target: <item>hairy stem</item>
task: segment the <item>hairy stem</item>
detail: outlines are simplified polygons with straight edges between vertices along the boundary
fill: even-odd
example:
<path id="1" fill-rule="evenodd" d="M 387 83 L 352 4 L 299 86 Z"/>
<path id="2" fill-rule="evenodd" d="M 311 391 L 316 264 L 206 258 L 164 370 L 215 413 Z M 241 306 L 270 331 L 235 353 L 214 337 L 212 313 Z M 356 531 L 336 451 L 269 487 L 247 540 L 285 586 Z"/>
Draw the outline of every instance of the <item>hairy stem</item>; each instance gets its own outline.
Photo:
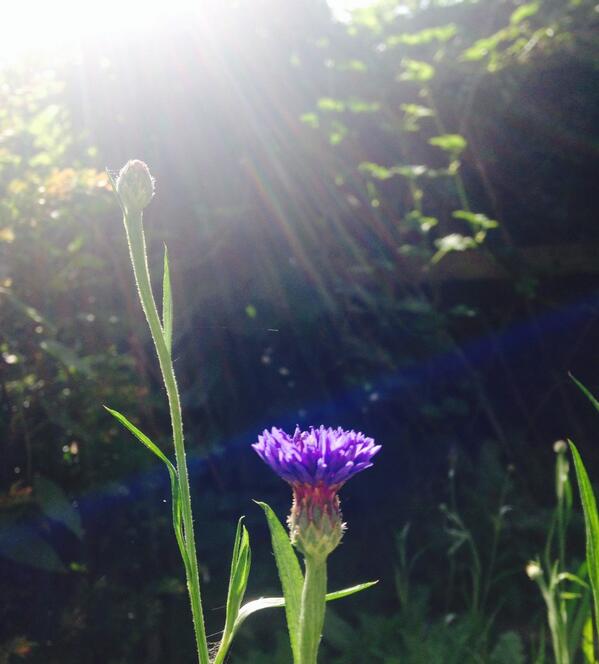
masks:
<path id="1" fill-rule="evenodd" d="M 306 556 L 305 563 L 305 577 L 301 601 L 299 625 L 299 664 L 316 664 L 318 650 L 323 630 L 326 601 L 327 571 L 326 560 L 315 560 Z"/>
<path id="2" fill-rule="evenodd" d="M 199 660 L 199 664 L 209 664 L 209 658 L 201 599 L 199 573 L 196 551 L 188 473 L 186 461 L 180 400 L 174 371 L 169 350 L 165 341 L 162 327 L 152 291 L 142 219 L 142 212 L 137 210 L 127 210 L 124 219 L 133 269 L 140 299 L 151 333 L 158 357 L 161 371 L 168 398 L 181 499 L 181 508 L 187 561 L 184 560 Z"/>

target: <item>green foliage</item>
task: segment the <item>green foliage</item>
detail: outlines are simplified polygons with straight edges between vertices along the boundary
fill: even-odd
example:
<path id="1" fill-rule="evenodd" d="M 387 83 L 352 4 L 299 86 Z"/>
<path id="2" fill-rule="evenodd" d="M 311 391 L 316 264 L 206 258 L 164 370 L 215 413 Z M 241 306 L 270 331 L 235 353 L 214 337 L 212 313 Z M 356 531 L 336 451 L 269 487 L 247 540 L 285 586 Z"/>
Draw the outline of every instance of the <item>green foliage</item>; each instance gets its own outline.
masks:
<path id="1" fill-rule="evenodd" d="M 597 510 L 595 495 L 587 472 L 581 457 L 574 443 L 568 441 L 574 462 L 584 516 L 586 539 L 586 559 L 588 574 L 591 586 L 594 604 L 595 627 L 599 624 L 599 514 Z M 595 409 L 599 411 L 599 403 L 592 393 L 577 379 L 572 376 L 570 377 L 589 400 Z M 585 650 L 590 650 L 588 644 Z"/>
<path id="2" fill-rule="evenodd" d="M 248 533 L 240 518 L 237 528 L 232 558 L 226 608 L 226 619 L 222 637 L 218 650 L 214 659 L 214 664 L 218 664 L 224 661 L 236 631 L 242 623 L 253 611 L 241 606 L 246 591 L 251 564 L 251 552 Z M 257 607 L 253 610 L 269 608 L 270 605 Z M 244 615 L 240 616 L 242 611 Z"/>
<path id="3" fill-rule="evenodd" d="M 502 633 L 490 656 L 490 662 L 493 664 L 525 664 L 525 657 L 524 648 L 521 637 L 518 633 L 511 631 Z"/>
<path id="4" fill-rule="evenodd" d="M 298 638 L 301 598 L 304 579 L 299 562 L 291 544 L 287 533 L 271 508 L 265 503 L 257 503 L 264 511 L 270 531 L 272 547 L 285 600 L 285 610 L 290 641 L 294 662 L 299 662 Z"/>
<path id="5" fill-rule="evenodd" d="M 184 538 L 181 509 L 181 497 L 177 471 L 175 467 L 172 463 L 157 446 L 139 429 L 133 424 L 123 415 L 117 411 L 109 408 L 105 406 L 105 409 L 127 429 L 148 449 L 159 459 L 163 462 L 167 469 L 170 478 L 172 501 L 172 519 L 174 531 L 182 558 L 187 569 L 189 564 L 188 556 L 184 544 Z"/>
<path id="6" fill-rule="evenodd" d="M 30 528 L 3 520 L 1 525 L 6 532 L 5 536 L 0 539 L 0 556 L 17 563 L 50 572 L 59 573 L 65 573 L 67 569 L 52 545 Z"/>
<path id="7" fill-rule="evenodd" d="M 61 487 L 54 482 L 44 477 L 39 476 L 34 479 L 33 485 L 34 493 L 43 513 L 49 518 L 56 522 L 60 523 L 74 534 L 77 538 L 82 539 L 83 535 L 83 530 L 79 513 L 68 499 Z"/>
<path id="8" fill-rule="evenodd" d="M 599 519 L 594 492 L 587 473 L 579 453 L 574 444 L 570 441 L 570 448 L 573 456 L 585 521 L 586 543 L 586 555 L 589 577 L 593 593 L 595 616 L 599 616 Z"/>

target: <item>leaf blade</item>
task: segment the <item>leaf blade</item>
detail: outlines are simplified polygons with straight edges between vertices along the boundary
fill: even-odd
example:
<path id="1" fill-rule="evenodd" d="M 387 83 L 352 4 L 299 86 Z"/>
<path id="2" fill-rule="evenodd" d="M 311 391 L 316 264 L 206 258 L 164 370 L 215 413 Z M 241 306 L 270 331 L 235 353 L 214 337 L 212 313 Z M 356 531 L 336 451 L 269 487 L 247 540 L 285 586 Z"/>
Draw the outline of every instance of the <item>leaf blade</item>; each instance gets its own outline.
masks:
<path id="1" fill-rule="evenodd" d="M 34 488 L 34 494 L 44 514 L 53 521 L 60 523 L 69 530 L 80 540 L 84 537 L 80 514 L 73 506 L 60 486 L 47 478 L 43 477 L 36 477 L 33 482 Z"/>
<path id="2" fill-rule="evenodd" d="M 67 569 L 55 550 L 50 543 L 41 537 L 36 531 L 29 527 L 16 524 L 0 530 L 0 556 L 20 565 L 24 565 L 49 572 L 66 574 Z"/>
<path id="3" fill-rule="evenodd" d="M 287 533 L 272 509 L 266 503 L 255 501 L 264 511 L 270 531 L 273 550 L 285 600 L 285 607 L 287 622 L 294 662 L 299 662 L 299 624 L 301 599 L 303 584 L 303 574 L 299 562 L 291 544 Z"/>
<path id="4" fill-rule="evenodd" d="M 285 606 L 285 597 L 272 597 L 270 598 L 260 598 L 247 603 L 240 609 L 234 628 L 234 634 L 238 630 L 248 617 L 254 613 L 261 610 L 271 608 L 279 608 Z M 326 601 L 334 601 L 351 595 L 376 585 L 379 581 L 370 581 L 337 591 L 326 594 Z"/>
<path id="5" fill-rule="evenodd" d="M 599 402 L 589 390 L 579 381 L 571 374 L 569 374 L 571 379 L 589 400 L 596 410 L 599 411 Z"/>
<path id="6" fill-rule="evenodd" d="M 164 463 L 168 471 L 171 485 L 172 503 L 172 516 L 173 526 L 177 542 L 184 564 L 187 570 L 189 563 L 189 559 L 185 545 L 183 530 L 181 508 L 181 500 L 178 474 L 176 468 L 155 443 L 133 424 L 121 413 L 104 405 L 105 409 L 127 429 L 145 446 L 157 457 Z"/>
<path id="7" fill-rule="evenodd" d="M 599 618 L 599 517 L 594 492 L 587 472 L 577 448 L 572 441 L 568 441 L 573 458 L 579 487 L 579 491 L 584 515 L 586 538 L 586 555 L 589 578 L 593 596 L 596 620 Z"/>

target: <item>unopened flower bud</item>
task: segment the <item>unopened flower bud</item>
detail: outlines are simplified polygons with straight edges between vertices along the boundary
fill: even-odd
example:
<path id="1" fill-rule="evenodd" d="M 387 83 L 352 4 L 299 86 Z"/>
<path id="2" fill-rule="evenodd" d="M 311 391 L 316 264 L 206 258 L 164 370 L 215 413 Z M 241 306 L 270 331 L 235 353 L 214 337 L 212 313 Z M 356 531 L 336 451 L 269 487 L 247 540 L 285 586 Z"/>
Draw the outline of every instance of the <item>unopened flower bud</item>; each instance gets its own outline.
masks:
<path id="1" fill-rule="evenodd" d="M 293 488 L 293 504 L 288 520 L 291 542 L 307 557 L 318 560 L 324 560 L 339 545 L 345 529 L 340 508 L 340 502 L 337 492 L 338 487 L 330 487 L 323 485 L 296 484 Z"/>
<path id="2" fill-rule="evenodd" d="M 150 204 L 154 194 L 154 179 L 151 175 L 147 165 L 143 161 L 137 160 L 131 160 L 121 169 L 116 182 L 117 193 L 127 211 L 141 211 Z"/>
<path id="3" fill-rule="evenodd" d="M 530 579 L 534 581 L 540 577 L 541 577 L 543 573 L 542 569 L 540 565 L 537 561 L 530 561 L 526 566 L 525 570 L 527 575 Z"/>
<path id="4" fill-rule="evenodd" d="M 563 440 L 559 440 L 554 443 L 553 448 L 555 453 L 558 454 L 562 454 L 566 452 L 567 450 L 567 445 L 565 441 Z"/>

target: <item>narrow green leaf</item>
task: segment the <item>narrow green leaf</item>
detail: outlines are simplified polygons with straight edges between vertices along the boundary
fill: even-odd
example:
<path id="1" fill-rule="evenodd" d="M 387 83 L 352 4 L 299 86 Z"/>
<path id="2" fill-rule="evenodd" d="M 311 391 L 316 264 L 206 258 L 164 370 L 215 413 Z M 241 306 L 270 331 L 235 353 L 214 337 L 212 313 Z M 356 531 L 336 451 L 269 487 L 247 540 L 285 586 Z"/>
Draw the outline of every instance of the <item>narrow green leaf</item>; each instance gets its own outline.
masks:
<path id="1" fill-rule="evenodd" d="M 510 18 L 510 22 L 512 25 L 516 25 L 528 18 L 535 15 L 539 11 L 540 7 L 540 3 L 537 1 L 533 1 L 520 6 L 511 14 Z"/>
<path id="2" fill-rule="evenodd" d="M 582 633 L 582 649 L 585 659 L 588 664 L 596 664 L 594 649 L 593 626 L 592 616 L 589 616 L 584 625 Z"/>
<path id="3" fill-rule="evenodd" d="M 561 583 L 562 581 L 567 580 L 577 584 L 585 588 L 588 588 L 588 584 L 583 580 L 574 574 L 567 572 L 562 572 L 557 577 L 557 583 Z"/>
<path id="4" fill-rule="evenodd" d="M 584 630 L 586 622 L 591 616 L 592 611 L 591 607 L 592 593 L 589 585 L 585 583 L 585 587 L 580 601 L 572 603 L 572 601 L 566 605 L 566 623 L 569 627 L 568 646 L 570 652 L 575 652 L 582 648 L 584 651 Z M 586 560 L 579 567 L 576 573 L 576 577 L 583 581 L 588 576 Z M 593 659 L 591 664 L 596 664 Z"/>
<path id="5" fill-rule="evenodd" d="M 221 664 L 225 659 L 233 639 L 236 630 L 236 626 L 241 604 L 245 594 L 251 563 L 251 551 L 247 529 L 242 525 L 243 517 L 239 519 L 236 533 L 233 551 L 226 609 L 226 619 L 222 639 L 212 664 Z"/>
<path id="6" fill-rule="evenodd" d="M 171 289 L 167 247 L 165 244 L 164 253 L 163 286 L 162 323 L 164 339 L 170 355 L 172 348 L 173 311 L 172 293 Z"/>
<path id="7" fill-rule="evenodd" d="M 142 432 L 123 415 L 119 412 L 108 407 L 104 406 L 105 409 L 126 428 L 143 444 L 159 458 L 166 465 L 170 472 L 173 472 L 176 476 L 176 470 L 174 466 L 171 462 L 157 446 Z"/>
<path id="8" fill-rule="evenodd" d="M 481 228 L 487 230 L 498 227 L 498 222 L 489 218 L 484 214 L 471 212 L 466 210 L 457 210 L 452 213 L 453 218 L 465 220 L 474 228 Z"/>
<path id="9" fill-rule="evenodd" d="M 569 374 L 573 381 L 585 395 L 593 405 L 598 412 L 599 410 L 599 402 L 589 390 L 579 381 L 571 374 Z"/>
<path id="10" fill-rule="evenodd" d="M 430 138 L 428 142 L 432 145 L 438 147 L 442 150 L 455 154 L 459 154 L 465 150 L 467 146 L 467 141 L 459 134 L 445 134 Z"/>
<path id="11" fill-rule="evenodd" d="M 271 508 L 266 503 L 255 501 L 264 510 L 270 531 L 272 545 L 285 600 L 286 616 L 294 662 L 299 662 L 299 651 L 298 646 L 300 609 L 303 584 L 303 573 L 286 531 Z"/>
<path id="12" fill-rule="evenodd" d="M 599 618 L 599 519 L 594 492 L 589 478 L 580 455 L 576 447 L 572 442 L 568 440 L 573 458 L 577 477 L 584 516 L 586 536 L 586 554 L 588 573 L 593 595 L 596 620 Z"/>
<path id="13" fill-rule="evenodd" d="M 105 409 L 126 428 L 144 445 L 165 464 L 169 474 L 171 484 L 172 502 L 172 518 L 175 534 L 179 548 L 184 564 L 187 568 L 189 564 L 189 559 L 185 545 L 183 531 L 181 509 L 181 500 L 178 474 L 176 468 L 155 443 L 154 443 L 140 430 L 134 425 L 123 415 L 119 412 L 104 405 Z"/>
<path id="14" fill-rule="evenodd" d="M 282 597 L 274 597 L 270 598 L 262 598 L 246 603 L 240 610 L 234 628 L 234 634 L 247 618 L 254 613 L 261 610 L 271 608 L 279 608 L 285 606 L 285 599 Z M 341 590 L 329 593 L 325 596 L 327 601 L 332 601 L 346 597 L 376 585 L 379 581 L 371 581 L 354 586 Z"/>
<path id="15" fill-rule="evenodd" d="M 251 551 L 249 541 L 249 536 L 247 530 L 239 520 L 238 528 L 231 567 L 231 574 L 230 578 L 227 602 L 227 611 L 225 632 L 232 628 L 234 624 L 246 590 L 251 563 Z"/>
<path id="16" fill-rule="evenodd" d="M 83 539 L 83 530 L 79 513 L 73 506 L 60 486 L 47 478 L 41 477 L 36 477 L 33 482 L 34 490 L 34 495 L 44 514 L 50 519 L 63 525 L 80 539 Z"/>
<path id="17" fill-rule="evenodd" d="M 334 592 L 327 593 L 326 597 L 327 601 L 332 601 L 346 597 L 357 593 L 367 589 L 377 584 L 378 584 L 378 580 L 376 581 L 372 581 L 366 582 Z"/>

